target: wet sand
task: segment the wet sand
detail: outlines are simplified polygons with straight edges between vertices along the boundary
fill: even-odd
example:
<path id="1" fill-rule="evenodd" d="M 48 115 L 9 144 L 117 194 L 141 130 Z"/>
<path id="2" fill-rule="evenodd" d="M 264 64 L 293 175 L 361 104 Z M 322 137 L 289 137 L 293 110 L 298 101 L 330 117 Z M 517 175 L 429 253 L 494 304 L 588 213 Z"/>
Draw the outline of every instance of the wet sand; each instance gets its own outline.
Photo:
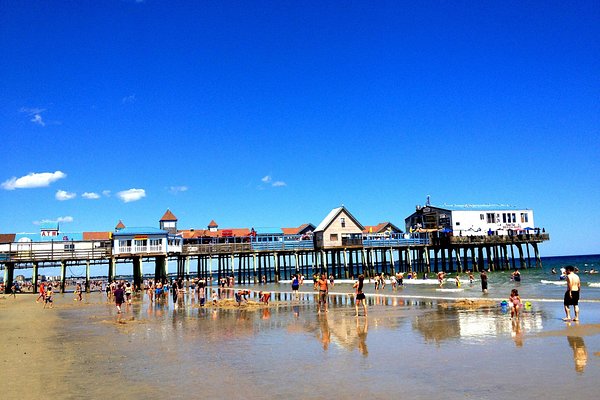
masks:
<path id="1" fill-rule="evenodd" d="M 313 292 L 302 294 L 300 301 L 295 301 L 289 293 L 275 294 L 269 307 L 256 304 L 239 307 L 230 303 L 222 307 L 200 307 L 190 301 L 175 308 L 173 303 L 151 304 L 139 295 L 120 316 L 99 292 L 85 295 L 83 303 L 72 301 L 72 294 L 57 295 L 54 309 L 42 309 L 42 304 L 35 304 L 35 295 L 0 296 L 0 310 L 3 398 L 12 399 L 49 397 L 70 398 L 111 398 L 116 391 L 126 391 L 131 398 L 215 398 L 249 399 L 270 397 L 295 399 L 368 398 L 454 399 L 569 398 L 576 392 L 579 398 L 594 398 L 600 371 L 600 304 L 582 304 L 582 322 L 566 324 L 561 321 L 562 305 L 555 303 L 536 303 L 516 322 L 493 302 L 462 302 L 376 297 L 369 297 L 369 317 L 354 318 L 353 299 L 348 295 L 331 296 L 330 312 L 317 314 Z"/>

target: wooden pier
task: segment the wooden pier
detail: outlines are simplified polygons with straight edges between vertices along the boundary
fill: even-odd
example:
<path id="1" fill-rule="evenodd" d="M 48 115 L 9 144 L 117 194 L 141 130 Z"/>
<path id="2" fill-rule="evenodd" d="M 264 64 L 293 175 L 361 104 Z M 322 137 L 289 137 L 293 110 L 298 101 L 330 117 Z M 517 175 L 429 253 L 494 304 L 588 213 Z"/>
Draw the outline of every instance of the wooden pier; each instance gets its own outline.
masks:
<path id="1" fill-rule="evenodd" d="M 255 284 L 262 281 L 277 282 L 291 279 L 292 274 L 301 274 L 309 278 L 315 273 L 324 273 L 346 279 L 354 278 L 361 274 L 368 276 L 384 273 L 411 272 L 424 273 L 478 271 L 482 269 L 499 270 L 541 268 L 541 261 L 538 249 L 539 244 L 550 239 L 546 232 L 533 234 L 478 236 L 439 236 L 430 234 L 393 235 L 376 237 L 367 235 L 332 248 L 316 248 L 314 240 L 304 240 L 300 237 L 284 237 L 269 241 L 262 241 L 257 238 L 244 238 L 227 243 L 185 244 L 180 252 L 146 252 L 142 254 L 115 254 L 112 241 L 52 242 L 49 249 L 38 250 L 31 244 L 12 243 L 0 250 L 0 268 L 4 273 L 5 291 L 9 292 L 17 269 L 32 269 L 34 291 L 37 290 L 39 270 L 46 267 L 61 267 L 61 290 L 65 290 L 68 266 L 86 266 L 85 287 L 89 290 L 91 266 L 106 265 L 108 281 L 116 278 L 116 264 L 132 264 L 131 274 L 137 287 L 141 287 L 143 279 L 143 263 L 154 263 L 153 275 L 155 280 L 166 280 L 171 274 L 167 269 L 169 261 L 176 261 L 176 277 L 214 277 L 218 279 L 233 276 L 238 284 Z"/>

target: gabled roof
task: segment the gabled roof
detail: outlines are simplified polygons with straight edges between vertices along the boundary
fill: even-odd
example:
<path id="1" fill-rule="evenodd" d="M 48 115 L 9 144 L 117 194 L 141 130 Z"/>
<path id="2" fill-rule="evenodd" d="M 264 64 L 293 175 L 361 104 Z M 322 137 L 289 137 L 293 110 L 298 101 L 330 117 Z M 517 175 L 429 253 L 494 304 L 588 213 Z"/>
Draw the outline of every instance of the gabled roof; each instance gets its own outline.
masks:
<path id="1" fill-rule="evenodd" d="M 212 219 L 208 226 L 209 228 L 212 227 L 218 227 L 218 224 L 213 220 Z"/>
<path id="2" fill-rule="evenodd" d="M 103 240 L 110 240 L 111 238 L 111 232 L 83 232 L 83 239 L 84 241 Z"/>
<path id="3" fill-rule="evenodd" d="M 16 234 L 12 233 L 13 234 L 0 234 L 0 243 L 11 243 L 15 242 L 15 240 Z"/>
<path id="4" fill-rule="evenodd" d="M 312 223 L 306 223 L 308 224 L 303 224 L 298 227 L 294 228 L 281 228 L 282 231 L 284 235 L 297 235 L 309 228 L 314 231 L 315 227 Z"/>
<path id="5" fill-rule="evenodd" d="M 377 225 L 371 226 L 365 226 L 363 232 L 366 233 L 383 233 L 389 228 L 387 227 L 391 227 L 392 231 L 398 232 L 402 232 L 403 231 L 390 222 L 382 222 Z"/>
<path id="6" fill-rule="evenodd" d="M 343 206 L 341 206 L 330 211 L 330 212 L 322 222 L 316 227 L 315 232 L 325 231 L 329 226 L 342 212 L 346 214 L 355 224 L 359 229 L 364 230 L 364 228 L 348 210 Z"/>
<path id="7" fill-rule="evenodd" d="M 115 230 L 117 230 L 124 229 L 125 227 L 125 226 L 121 220 L 120 219 L 117 225 L 116 224 Z"/>
<path id="8" fill-rule="evenodd" d="M 159 221 L 159 222 L 166 221 L 176 221 L 178 220 L 176 216 L 168 209 L 167 210 L 163 216 Z"/>

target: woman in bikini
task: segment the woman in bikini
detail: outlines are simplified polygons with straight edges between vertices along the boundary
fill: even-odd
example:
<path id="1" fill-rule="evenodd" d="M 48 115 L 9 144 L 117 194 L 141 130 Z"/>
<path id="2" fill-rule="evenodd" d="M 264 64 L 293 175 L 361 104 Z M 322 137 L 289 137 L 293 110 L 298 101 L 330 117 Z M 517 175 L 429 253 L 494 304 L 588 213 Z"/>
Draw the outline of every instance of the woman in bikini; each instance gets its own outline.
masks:
<path id="1" fill-rule="evenodd" d="M 359 309 L 359 304 L 362 304 L 364 312 L 365 318 L 367 315 L 367 310 L 365 294 L 363 292 L 363 287 L 364 275 L 360 274 L 358 278 L 358 281 L 354 283 L 353 288 L 357 289 L 356 290 L 355 307 L 356 312 L 355 316 L 358 317 Z"/>

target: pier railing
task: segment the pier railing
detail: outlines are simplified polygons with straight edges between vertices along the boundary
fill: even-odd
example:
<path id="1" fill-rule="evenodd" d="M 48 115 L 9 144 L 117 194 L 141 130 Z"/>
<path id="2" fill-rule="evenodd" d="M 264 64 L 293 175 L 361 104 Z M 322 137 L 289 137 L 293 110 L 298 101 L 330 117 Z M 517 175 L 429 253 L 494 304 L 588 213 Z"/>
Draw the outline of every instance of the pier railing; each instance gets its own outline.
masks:
<path id="1" fill-rule="evenodd" d="M 539 234 L 528 234 L 506 235 L 476 236 L 453 236 L 449 238 L 451 244 L 474 244 L 483 245 L 487 244 L 491 245 L 520 243 L 531 242 L 541 242 L 550 240 L 548 233 L 541 233 Z"/>
<path id="2" fill-rule="evenodd" d="M 429 239 L 425 238 L 378 238 L 374 239 L 363 239 L 363 247 L 407 247 L 417 245 L 429 245 Z"/>
<path id="3" fill-rule="evenodd" d="M 109 259 L 112 254 L 112 248 L 105 242 L 77 241 L 52 241 L 46 242 L 11 243 L 0 245 L 0 261 L 4 263 L 10 262 L 21 263 L 44 262 L 53 262 L 77 260 L 96 260 Z"/>

